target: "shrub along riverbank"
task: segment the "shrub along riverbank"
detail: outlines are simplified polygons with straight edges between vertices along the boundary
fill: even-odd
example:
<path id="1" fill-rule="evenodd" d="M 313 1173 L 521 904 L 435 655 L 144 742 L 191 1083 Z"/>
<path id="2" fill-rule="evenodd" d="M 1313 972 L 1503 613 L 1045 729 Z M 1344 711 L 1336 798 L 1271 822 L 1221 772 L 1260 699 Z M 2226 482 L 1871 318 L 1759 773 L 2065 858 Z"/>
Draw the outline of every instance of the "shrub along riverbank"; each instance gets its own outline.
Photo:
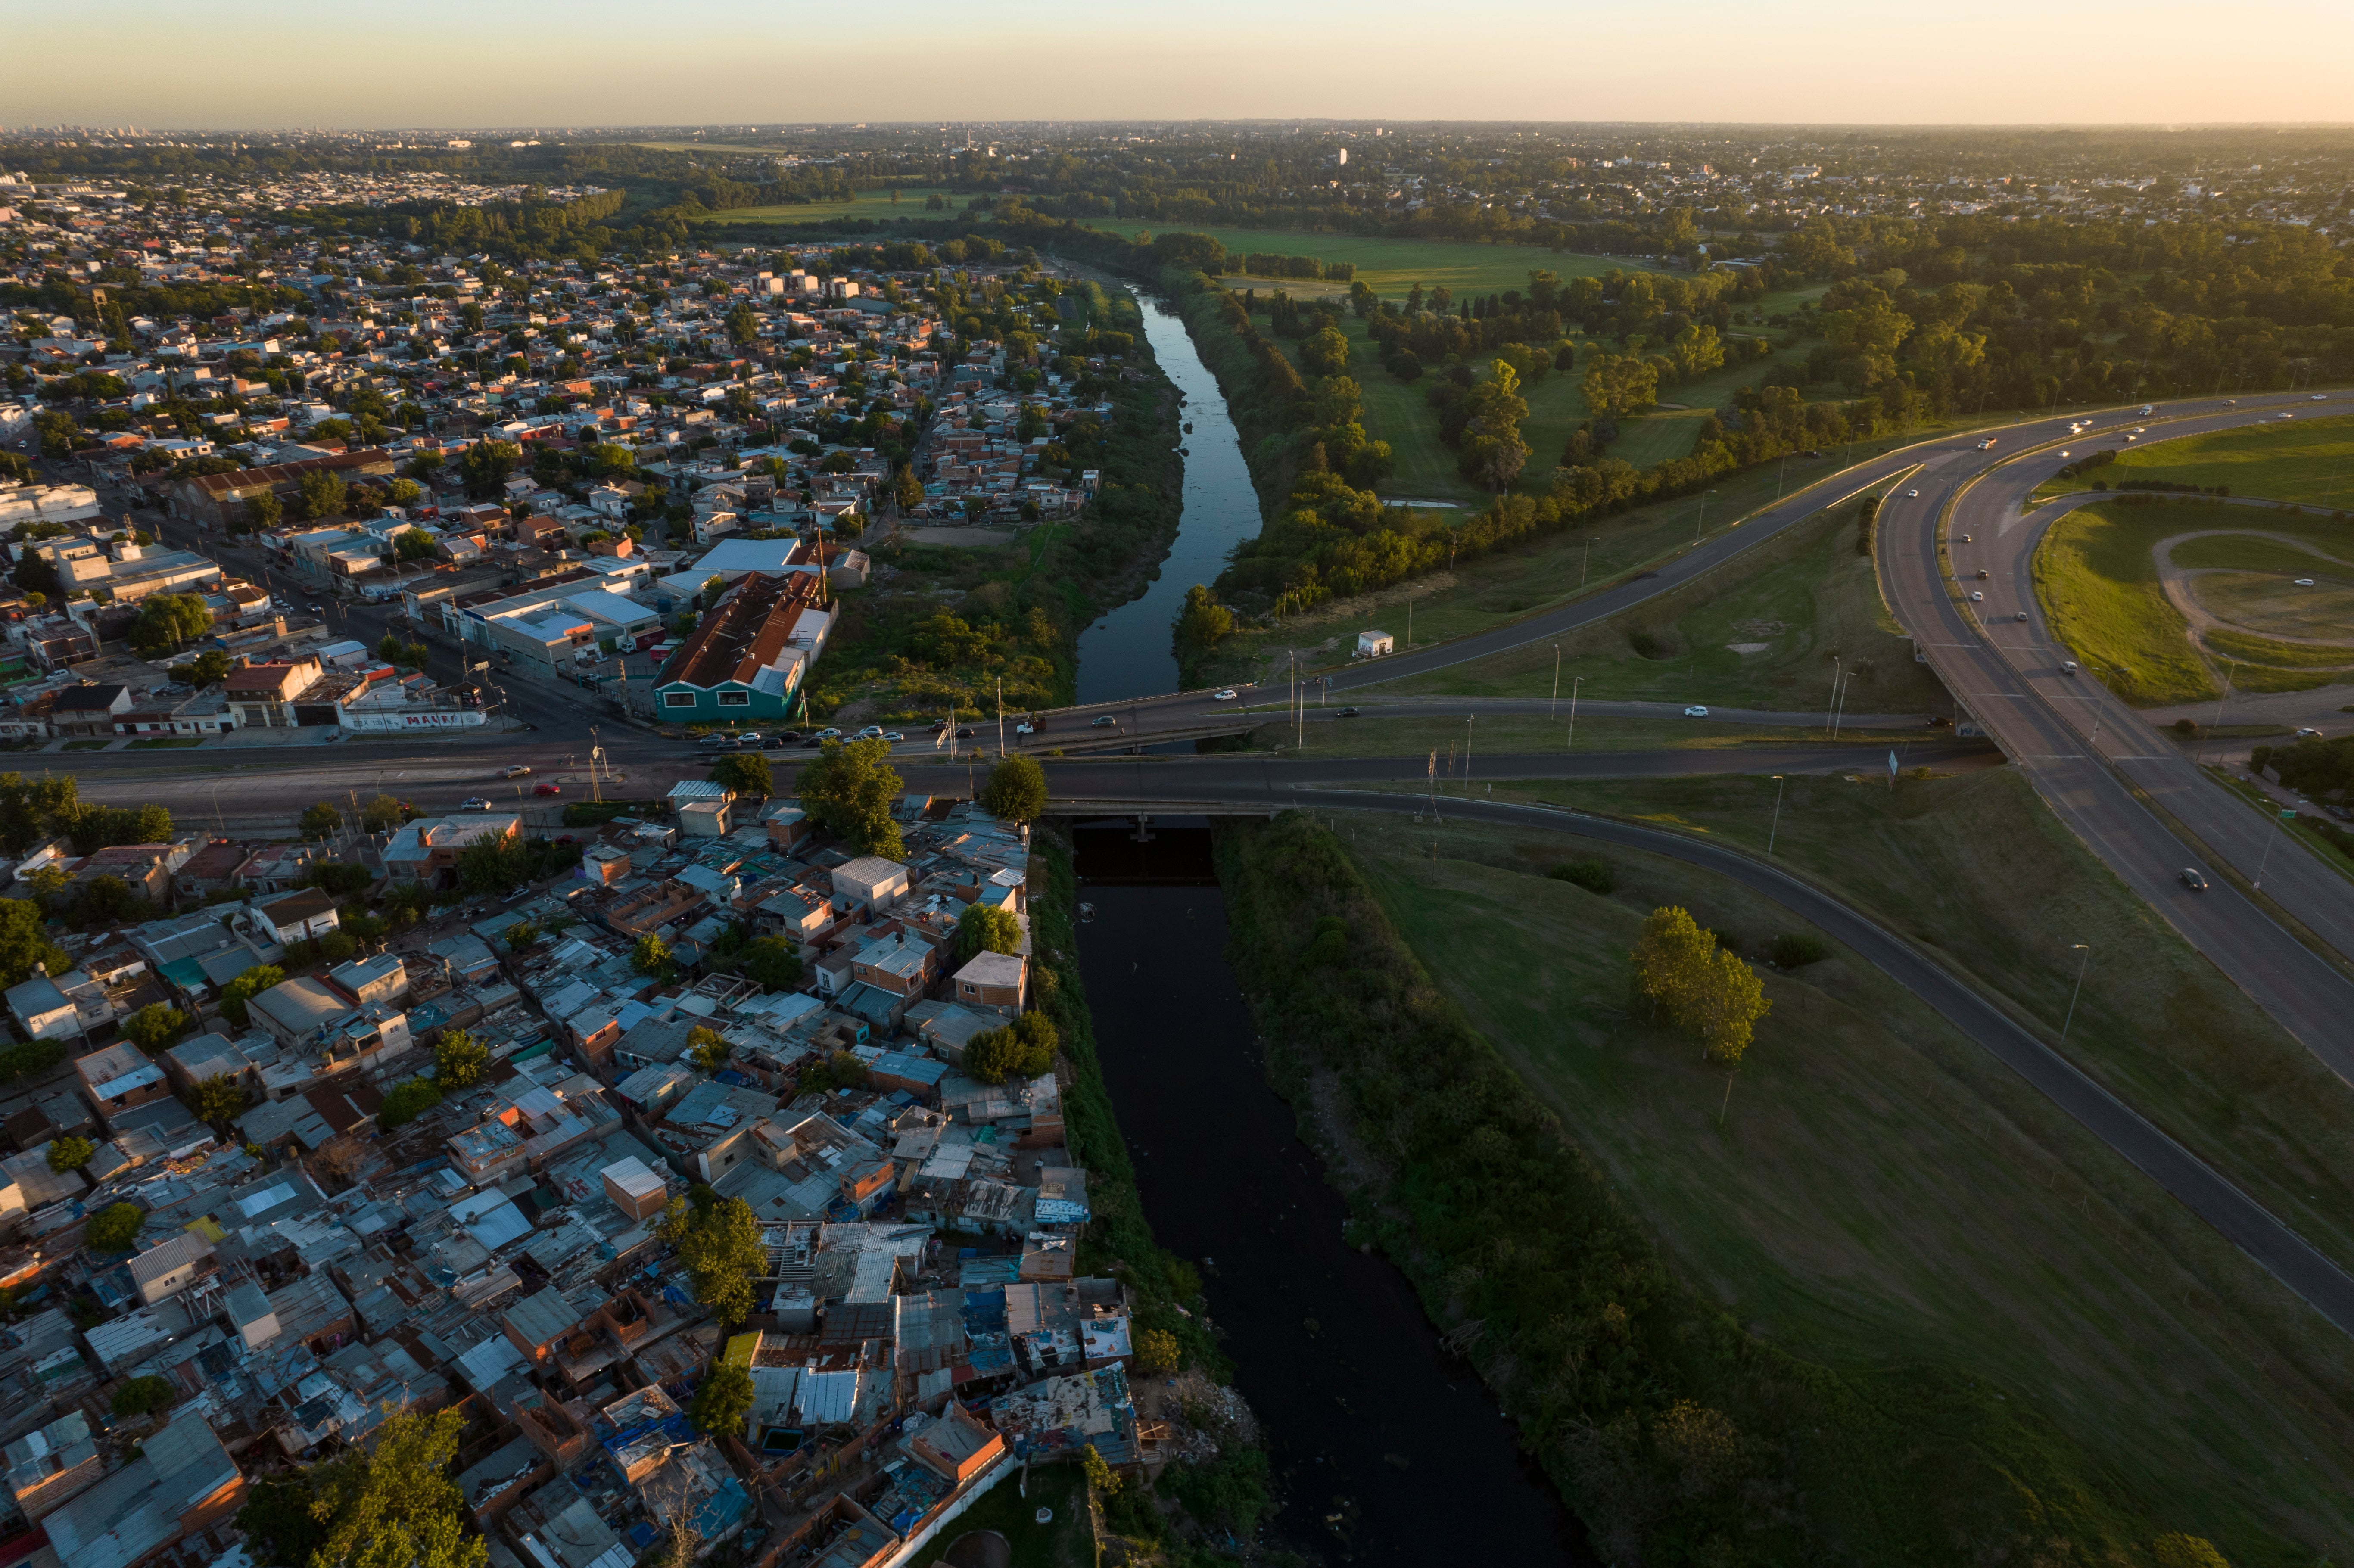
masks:
<path id="1" fill-rule="evenodd" d="M 1279 1085 L 1347 1180 L 1353 1212 L 1412 1281 L 1450 1343 L 1475 1363 L 1609 1561 L 1675 1563 L 1868 1562 L 2221 1563 L 2202 1541 L 2148 1537 L 2145 1510 L 2113 1468 L 2077 1449 L 2043 1417 L 1955 1367 L 1891 1364 L 1887 1371 L 1841 1373 L 1758 1340 L 1671 1271 L 1597 1166 L 1433 982 L 1332 834 L 1297 814 L 1220 835 L 1220 876 L 1228 896 L 1234 958 L 1265 1026 Z"/>

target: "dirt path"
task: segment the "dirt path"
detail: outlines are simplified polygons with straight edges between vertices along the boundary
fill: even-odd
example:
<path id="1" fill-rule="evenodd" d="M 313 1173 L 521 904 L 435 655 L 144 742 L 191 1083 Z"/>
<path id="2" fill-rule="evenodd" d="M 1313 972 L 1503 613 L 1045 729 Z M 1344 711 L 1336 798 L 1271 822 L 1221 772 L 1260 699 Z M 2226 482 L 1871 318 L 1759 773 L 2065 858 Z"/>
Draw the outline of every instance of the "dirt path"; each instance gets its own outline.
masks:
<path id="1" fill-rule="evenodd" d="M 2195 637 L 2211 630 L 2227 630 L 2293 646 L 2346 649 L 2354 656 L 2354 639 L 2300 638 L 2238 625 L 2221 620 L 2199 603 L 2190 586 L 2192 578 L 2216 572 L 2240 572 L 2241 568 L 2179 568 L 2173 564 L 2172 554 L 2177 546 L 2212 536 L 2240 536 L 2260 538 L 2291 546 L 2342 571 L 2345 563 L 2300 538 L 2263 530 L 2246 529 L 2211 529 L 2189 532 L 2162 539 L 2151 548 L 2161 588 L 2169 601 L 2190 624 Z"/>

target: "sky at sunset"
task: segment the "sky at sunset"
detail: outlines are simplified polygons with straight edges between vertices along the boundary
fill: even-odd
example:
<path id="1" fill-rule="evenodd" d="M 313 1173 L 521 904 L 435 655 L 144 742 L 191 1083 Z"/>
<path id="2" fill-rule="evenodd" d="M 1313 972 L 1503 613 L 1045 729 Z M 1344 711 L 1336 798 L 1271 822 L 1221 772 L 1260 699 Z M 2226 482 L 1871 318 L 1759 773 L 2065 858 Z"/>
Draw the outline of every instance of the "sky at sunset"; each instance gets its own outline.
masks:
<path id="1" fill-rule="evenodd" d="M 1675 6 L 1501 0 L 1405 6 L 1392 0 L 1158 3 L 1007 0 L 994 5 L 916 0 L 888 5 L 573 0 L 559 5 L 429 0 L 343 7 L 245 0 L 213 7 L 129 0 L 105 6 L 102 27 L 84 7 L 17 8 L 0 125 L 133 124 L 145 128 L 542 126 L 930 120 L 1276 118 L 1910 123 L 2354 122 L 2354 0 L 2249 0 L 2226 7 L 2159 0 L 1889 5 L 1882 0 L 1685 0 Z"/>

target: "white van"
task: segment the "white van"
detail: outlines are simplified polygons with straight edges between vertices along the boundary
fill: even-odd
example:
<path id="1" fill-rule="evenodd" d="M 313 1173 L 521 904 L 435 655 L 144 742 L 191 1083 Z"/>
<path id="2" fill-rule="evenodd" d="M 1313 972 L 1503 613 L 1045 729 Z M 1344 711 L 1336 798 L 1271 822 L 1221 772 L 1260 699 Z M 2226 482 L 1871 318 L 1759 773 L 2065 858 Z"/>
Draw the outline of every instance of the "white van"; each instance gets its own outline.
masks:
<path id="1" fill-rule="evenodd" d="M 2078 663 L 2072 660 L 2063 660 L 2061 666 L 2062 672 L 2070 676 L 2074 676 L 2078 672 Z"/>

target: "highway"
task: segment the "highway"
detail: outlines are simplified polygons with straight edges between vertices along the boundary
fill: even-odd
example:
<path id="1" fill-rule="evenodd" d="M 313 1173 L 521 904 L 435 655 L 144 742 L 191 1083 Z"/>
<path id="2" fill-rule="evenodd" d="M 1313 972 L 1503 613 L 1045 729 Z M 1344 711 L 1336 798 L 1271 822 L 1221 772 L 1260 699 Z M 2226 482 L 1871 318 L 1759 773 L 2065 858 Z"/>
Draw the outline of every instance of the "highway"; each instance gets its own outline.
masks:
<path id="1" fill-rule="evenodd" d="M 1995 1006 L 1900 938 L 1810 885 L 1748 854 L 1690 835 L 1555 809 L 1465 800 L 1446 805 L 1445 813 L 1516 827 L 1534 827 L 1668 856 L 1734 879 L 1810 922 L 1906 988 L 2209 1224 L 2343 1331 L 2354 1335 L 2354 1278 L 2219 1172 L 2158 1129 Z M 1324 810 L 1403 811 L 1416 809 L 1412 798 L 1333 789 L 1296 791 L 1295 804 Z"/>
<path id="2" fill-rule="evenodd" d="M 2212 780 L 2088 672 L 2068 675 L 2033 593 L 2032 556 L 2042 533 L 2072 503 L 2028 512 L 2022 503 L 2063 463 L 2057 447 L 1996 464 L 1941 458 L 1924 465 L 1914 498 L 1899 493 L 1882 505 L 1877 559 L 1886 599 L 1952 694 L 1981 722 L 2059 816 L 2135 891 L 2333 1071 L 2354 1083 L 2354 983 L 2214 871 L 2219 859 L 2241 874 L 2338 952 L 2354 958 L 2354 886 Z M 2158 421 L 2106 416 L 2065 450 L 2122 444 L 2114 429 L 2147 428 L 2149 438 L 2187 435 L 2252 422 L 2281 408 L 2311 409 L 2307 399 L 2285 395 L 2224 407 L 2211 403 L 2170 407 Z M 2200 842 L 2189 846 L 2136 792 L 2139 789 Z M 2196 893 L 2180 879 L 2186 867 L 2206 874 L 2208 890 Z"/>

